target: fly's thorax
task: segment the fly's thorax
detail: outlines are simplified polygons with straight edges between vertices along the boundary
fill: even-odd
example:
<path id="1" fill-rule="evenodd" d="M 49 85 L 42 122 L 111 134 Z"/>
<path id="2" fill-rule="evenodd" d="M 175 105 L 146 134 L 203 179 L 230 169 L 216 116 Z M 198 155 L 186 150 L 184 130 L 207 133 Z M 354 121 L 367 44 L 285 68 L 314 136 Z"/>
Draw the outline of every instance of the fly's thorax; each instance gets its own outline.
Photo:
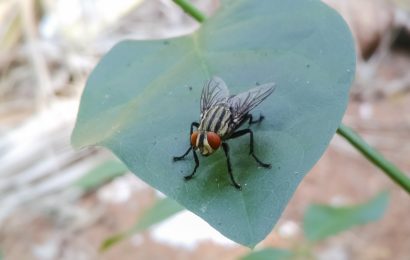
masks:
<path id="1" fill-rule="evenodd" d="M 200 125 L 197 130 L 201 131 L 212 132 L 217 134 L 222 138 L 229 135 L 229 131 L 232 127 L 233 119 L 232 113 L 228 105 L 224 104 L 220 104 L 210 108 L 204 112 L 201 118 Z"/>
<path id="2" fill-rule="evenodd" d="M 211 155 L 214 152 L 220 147 L 221 143 L 221 138 L 218 134 L 214 132 L 204 131 L 195 131 L 191 136 L 191 143 L 192 147 L 196 150 L 198 149 L 202 155 L 207 156 Z"/>

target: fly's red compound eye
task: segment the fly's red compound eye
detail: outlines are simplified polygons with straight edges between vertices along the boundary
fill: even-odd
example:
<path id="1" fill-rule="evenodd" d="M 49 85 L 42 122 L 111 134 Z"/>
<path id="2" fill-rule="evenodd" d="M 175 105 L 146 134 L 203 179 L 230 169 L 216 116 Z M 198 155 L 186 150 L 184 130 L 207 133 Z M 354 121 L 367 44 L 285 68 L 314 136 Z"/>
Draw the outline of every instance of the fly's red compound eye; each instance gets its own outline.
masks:
<path id="1" fill-rule="evenodd" d="M 198 132 L 196 131 L 192 133 L 191 138 L 191 145 L 194 147 L 196 147 L 197 138 L 198 136 Z"/>
<path id="2" fill-rule="evenodd" d="M 208 143 L 212 148 L 213 150 L 217 150 L 221 144 L 221 141 L 220 136 L 213 132 L 208 132 L 207 135 L 207 139 Z"/>

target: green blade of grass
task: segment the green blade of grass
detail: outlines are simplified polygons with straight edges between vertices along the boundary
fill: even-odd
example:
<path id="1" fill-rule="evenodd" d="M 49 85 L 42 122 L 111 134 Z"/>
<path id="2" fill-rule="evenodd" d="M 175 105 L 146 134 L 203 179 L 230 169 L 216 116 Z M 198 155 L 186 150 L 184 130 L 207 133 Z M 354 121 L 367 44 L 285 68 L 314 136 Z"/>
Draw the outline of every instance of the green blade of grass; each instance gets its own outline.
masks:
<path id="1" fill-rule="evenodd" d="M 104 240 L 100 247 L 100 251 L 105 251 L 136 233 L 141 232 L 149 228 L 154 225 L 159 223 L 166 219 L 185 209 L 172 199 L 166 198 L 156 202 L 153 206 L 143 213 L 140 219 L 136 222 L 134 226 L 128 230 L 114 235 Z"/>

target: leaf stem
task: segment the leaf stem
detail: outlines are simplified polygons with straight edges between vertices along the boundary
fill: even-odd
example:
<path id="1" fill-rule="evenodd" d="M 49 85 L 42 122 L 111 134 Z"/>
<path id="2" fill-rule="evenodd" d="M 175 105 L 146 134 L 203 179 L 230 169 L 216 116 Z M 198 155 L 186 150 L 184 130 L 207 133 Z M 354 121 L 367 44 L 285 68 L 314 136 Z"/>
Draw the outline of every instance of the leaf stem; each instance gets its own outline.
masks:
<path id="1" fill-rule="evenodd" d="M 379 152 L 374 149 L 369 145 L 358 135 L 351 129 L 345 125 L 341 124 L 338 129 L 337 133 L 347 140 L 351 144 L 364 156 L 379 168 L 395 182 L 410 194 L 410 178 L 408 177 L 400 170 L 393 164 L 384 158 Z M 190 3 L 185 0 L 173 0 L 176 4 L 180 6 L 185 12 L 194 18 L 200 23 L 207 19 L 205 15 Z"/>
<path id="2" fill-rule="evenodd" d="M 386 174 L 395 182 L 404 189 L 410 194 L 410 178 L 399 169 L 393 164 L 384 158 L 379 152 L 374 149 L 368 144 L 358 135 L 350 128 L 342 124 L 338 127 L 337 133 L 343 137 L 352 145 L 364 156 L 375 165 L 379 168 Z"/>
<path id="3" fill-rule="evenodd" d="M 195 7 L 192 4 L 185 0 L 172 0 L 179 6 L 187 13 L 196 20 L 201 23 L 204 21 L 205 21 L 206 17 L 204 14 Z"/>

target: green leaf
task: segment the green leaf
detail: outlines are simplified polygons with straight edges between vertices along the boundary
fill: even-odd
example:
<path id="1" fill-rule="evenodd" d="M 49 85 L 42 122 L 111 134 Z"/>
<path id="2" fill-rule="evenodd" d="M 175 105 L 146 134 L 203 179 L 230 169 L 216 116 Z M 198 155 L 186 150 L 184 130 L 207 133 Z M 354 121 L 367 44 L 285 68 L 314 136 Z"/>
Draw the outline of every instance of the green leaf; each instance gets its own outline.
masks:
<path id="1" fill-rule="evenodd" d="M 249 254 L 241 258 L 241 260 L 283 260 L 292 259 L 292 255 L 293 255 L 291 251 L 285 249 L 273 248 L 268 248 L 252 252 Z"/>
<path id="2" fill-rule="evenodd" d="M 367 202 L 366 203 L 354 206 L 336 207 L 325 205 L 311 205 L 305 214 L 303 224 L 305 236 L 306 236 L 308 240 L 315 241 L 324 239 L 348 229 L 354 226 L 378 220 L 383 216 L 388 204 L 388 192 L 382 192 L 374 198 Z"/>
<path id="3" fill-rule="evenodd" d="M 144 212 L 144 213 L 134 226 L 129 230 L 112 236 L 106 239 L 101 245 L 100 250 L 104 251 L 110 248 L 114 245 L 122 241 L 132 235 L 138 232 L 141 232 L 156 224 L 161 222 L 166 219 L 185 209 L 172 199 L 166 198 L 156 202 L 151 208 Z"/>
<path id="4" fill-rule="evenodd" d="M 140 178 L 199 216 L 231 240 L 252 247 L 269 234 L 301 180 L 321 156 L 339 125 L 348 100 L 348 91 L 355 71 L 355 54 L 351 35 L 344 21 L 336 12 L 319 1 L 296 0 L 292 1 L 268 0 L 259 1 L 224 0 L 215 15 L 204 22 L 202 27 L 191 35 L 162 41 L 127 41 L 119 43 L 103 58 L 91 75 L 83 94 L 77 121 L 72 140 L 74 146 L 101 145 L 110 149 Z M 183 176 L 190 174 L 195 164 L 190 154 L 185 161 L 173 162 L 172 157 L 184 153 L 189 145 L 189 129 L 191 122 L 199 120 L 199 99 L 204 82 L 215 75 L 223 78 L 234 95 L 259 83 L 276 82 L 277 90 L 253 112 L 257 116 L 262 112 L 266 119 L 259 125 L 252 126 L 255 138 L 255 153 L 262 160 L 273 164 L 271 169 L 260 168 L 249 154 L 249 136 L 230 140 L 233 174 L 243 188 L 240 192 L 232 186 L 228 176 L 225 156 L 221 149 L 211 156 L 200 158 L 200 165 L 194 179 L 185 183 Z"/>
<path id="5" fill-rule="evenodd" d="M 116 160 L 107 160 L 93 169 L 87 173 L 81 178 L 74 183 L 74 187 L 75 186 L 87 191 L 93 190 L 97 188 L 111 180 L 117 177 L 122 175 L 128 171 L 127 167 L 122 163 Z"/>

